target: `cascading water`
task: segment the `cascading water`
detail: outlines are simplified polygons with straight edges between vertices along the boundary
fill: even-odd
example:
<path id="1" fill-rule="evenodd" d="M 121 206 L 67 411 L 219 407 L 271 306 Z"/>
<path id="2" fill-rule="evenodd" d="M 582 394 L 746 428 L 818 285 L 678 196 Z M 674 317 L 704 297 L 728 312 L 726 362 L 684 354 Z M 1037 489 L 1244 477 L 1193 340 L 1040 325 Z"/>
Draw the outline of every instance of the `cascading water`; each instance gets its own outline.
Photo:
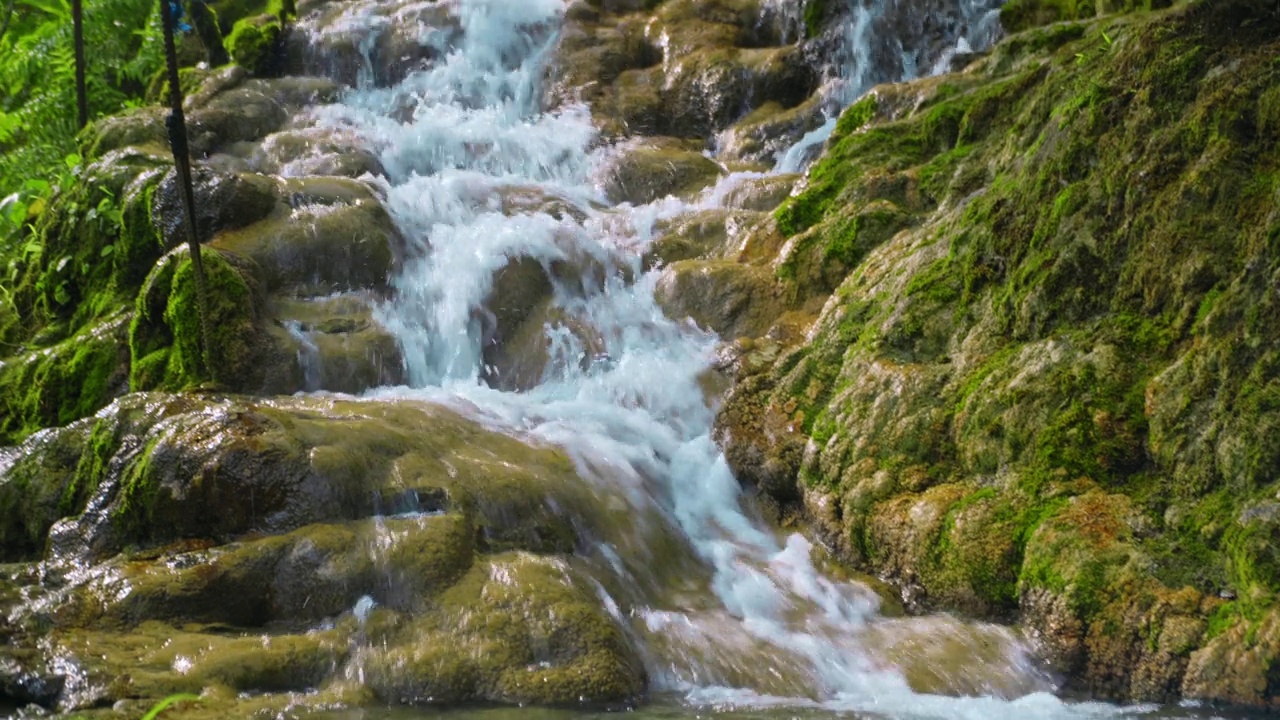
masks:
<path id="1" fill-rule="evenodd" d="M 808 707 L 904 718 L 1093 717 L 1122 713 L 1106 705 L 1062 703 L 1012 632 L 989 626 L 969 626 L 947 618 L 887 619 L 869 587 L 828 579 L 813 566 L 809 544 L 798 535 L 780 539 L 752 514 L 710 433 L 714 414 L 700 385 L 713 360 L 715 337 L 665 316 L 654 299 L 657 272 L 643 272 L 639 258 L 654 217 L 675 209 L 671 199 L 646 208 L 609 207 L 593 178 L 611 150 L 593 147 L 596 137 L 587 108 L 570 106 L 546 113 L 540 106 L 540 83 L 563 9 L 563 0 L 457 0 L 453 10 L 462 28 L 459 43 L 434 64 L 388 89 L 365 88 L 322 112 L 324 122 L 352 126 L 379 155 L 387 174 L 381 190 L 411 247 L 380 319 L 399 336 L 412 388 L 383 388 L 375 396 L 425 398 L 459 407 L 498 428 L 564 447 L 603 500 L 630 507 L 635 524 L 602 535 L 584 558 L 598 580 L 601 598 L 642 648 L 655 690 L 681 693 L 689 703 Z M 560 322 L 547 321 L 552 353 L 540 383 L 522 392 L 503 392 L 481 382 L 495 321 L 486 308 L 497 274 L 521 258 L 545 268 Z M 986 674 L 961 697 L 916 692 L 894 657 L 911 656 L 910 642 L 959 642 L 978 637 L 965 664 L 986 667 Z M 877 79 L 866 40 L 880 4 L 876 3 L 853 12 L 849 64 L 833 102 L 844 105 Z M 511 192 L 559 201 L 574 212 L 503 212 Z M 802 146 L 779 163 L 779 170 L 795 170 L 809 151 Z M 699 201 L 713 206 L 722 188 Z M 825 137 L 819 134 L 801 142 L 811 148 Z"/>

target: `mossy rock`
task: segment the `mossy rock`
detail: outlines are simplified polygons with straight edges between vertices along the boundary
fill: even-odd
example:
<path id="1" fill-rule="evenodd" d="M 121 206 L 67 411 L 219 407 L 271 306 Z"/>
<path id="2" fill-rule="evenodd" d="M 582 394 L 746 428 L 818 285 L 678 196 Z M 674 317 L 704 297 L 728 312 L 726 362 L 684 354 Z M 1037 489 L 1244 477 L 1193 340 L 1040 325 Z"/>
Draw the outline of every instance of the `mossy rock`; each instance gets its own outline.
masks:
<path id="1" fill-rule="evenodd" d="M 688 144 L 666 139 L 624 148 L 618 158 L 607 171 L 605 191 L 616 202 L 643 204 L 671 195 L 688 197 L 714 183 L 723 172 L 719 165 Z"/>
<path id="2" fill-rule="evenodd" d="M 130 318 L 124 311 L 90 324 L 73 336 L 53 346 L 4 359 L 0 366 L 0 441 L 11 443 L 19 441 L 41 428 L 61 426 L 91 415 L 127 391 L 130 364 L 127 349 L 127 334 Z"/>
<path id="3" fill-rule="evenodd" d="M 1000 17 L 1002 25 L 1011 33 L 1061 21 L 1088 20 L 1098 15 L 1168 8 L 1173 0 L 1012 0 L 1001 8 Z"/>
<path id="4" fill-rule="evenodd" d="M 367 186 L 357 181 L 335 178 L 317 178 L 304 183 L 287 183 L 283 188 L 286 201 L 276 205 L 271 215 L 259 222 L 220 233 L 211 243 L 213 247 L 252 260 L 264 288 L 269 292 L 289 288 L 303 296 L 323 295 L 335 292 L 384 288 L 389 279 L 395 254 L 402 244 L 399 233 L 386 211 Z"/>
<path id="5" fill-rule="evenodd" d="M 289 532 L 304 525 L 335 520 L 356 520 L 387 509 L 394 513 L 455 508 L 475 526 L 474 535 L 483 548 L 570 552 L 580 537 L 570 518 L 583 518 L 591 499 L 567 459 L 553 450 L 528 446 L 480 427 L 442 409 L 405 404 L 293 400 L 263 401 L 198 399 L 183 395 L 137 394 L 124 397 L 99 415 L 100 426 L 92 426 L 92 452 L 71 477 L 32 471 L 44 481 L 15 484 L 14 507 L 33 497 L 57 497 L 65 516 L 74 517 L 89 499 L 100 497 L 102 515 L 80 518 L 59 528 L 56 545 L 62 553 L 106 557 L 128 544 L 152 545 L 178 541 L 225 541 L 249 532 Z M 47 439 L 21 450 L 17 457 L 23 467 L 41 468 L 43 448 L 60 446 Z M 52 432 L 81 436 L 90 429 L 83 424 Z M 397 507 L 401 499 L 431 502 L 431 507 Z"/>
<path id="6" fill-rule="evenodd" d="M 264 218 L 275 209 L 278 191 L 272 179 L 262 175 L 221 173 L 198 166 L 193 173 L 192 186 L 195 203 L 197 236 L 199 243 L 207 242 L 221 231 L 238 229 Z M 170 169 L 152 195 L 151 215 L 162 234 L 166 248 L 173 248 L 189 241 L 186 230 L 185 207 L 175 171 Z"/>
<path id="7" fill-rule="evenodd" d="M 111 151 L 130 146 L 146 145 L 167 149 L 167 136 L 165 125 L 166 112 L 161 108 L 143 107 L 96 120 L 84 129 L 77 138 L 83 155 L 94 160 Z"/>
<path id="8" fill-rule="evenodd" d="M 270 333 L 281 357 L 294 359 L 269 374 L 266 385 L 286 391 L 299 388 L 310 391 L 323 390 L 355 394 L 375 388 L 402 384 L 406 378 L 402 354 L 397 339 L 374 319 L 374 299 L 363 295 L 348 294 L 322 298 L 300 299 L 274 296 L 268 300 L 267 312 L 271 318 Z"/>
<path id="9" fill-rule="evenodd" d="M 253 286 L 253 269 L 242 267 L 244 262 L 204 247 L 201 252 L 205 282 L 205 305 L 201 304 L 200 289 L 190 254 L 185 247 L 178 247 L 158 263 L 139 294 L 129 334 L 129 343 L 133 364 L 131 383 L 133 390 L 184 389 L 210 380 L 233 388 L 253 388 L 260 385 L 268 348 L 259 316 L 260 290 Z M 211 331 L 205 338 L 205 326 Z"/>
<path id="10" fill-rule="evenodd" d="M 642 668 L 620 628 L 601 607 L 591 591 L 564 561 L 516 553 L 498 556 L 478 566 L 442 596 L 439 624 L 423 626 L 399 644 L 374 654 L 368 667 L 368 684 L 383 701 L 456 703 L 481 701 L 545 705 L 566 705 L 584 703 L 623 703 L 638 697 L 646 685 Z"/>
<path id="11" fill-rule="evenodd" d="M 232 716 L 317 687 L 325 699 L 359 705 L 382 702 L 626 703 L 644 694 L 646 674 L 627 634 L 600 601 L 594 578 L 571 557 L 587 540 L 634 532 L 634 510 L 602 500 L 563 453 L 499 434 L 444 408 L 407 402 L 349 401 L 300 397 L 269 401 L 189 395 L 133 394 L 89 420 L 39 435 L 5 456 L 0 506 L 14 522 L 0 526 L 0 556 L 4 561 L 48 557 L 48 571 L 38 576 L 15 565 L 0 569 L 0 610 L 39 595 L 48 613 L 7 633 L 0 678 L 47 678 L 49 691 L 39 700 L 74 709 L 137 698 L 154 700 L 176 692 L 194 692 Z M 41 661 L 50 651 L 93 679 L 92 693 L 64 692 L 59 669 Z M 93 568 L 67 576 L 54 598 L 35 585 L 69 568 Z M 357 666 L 365 673 L 361 689 L 342 680 Z"/>
<path id="12" fill-rule="evenodd" d="M 699 210 L 683 213 L 675 217 L 655 223 L 654 231 L 658 236 L 650 246 L 645 258 L 646 263 L 670 264 L 684 260 L 701 259 L 709 260 L 734 258 L 742 242 L 742 236 L 749 232 L 752 227 L 764 219 L 763 213 L 727 210 Z"/>
<path id="13" fill-rule="evenodd" d="M 278 72 L 281 64 L 283 47 L 283 30 L 280 18 L 272 15 L 262 15 L 243 19 L 236 23 L 226 41 L 227 51 L 233 61 L 256 77 L 270 77 Z"/>
<path id="14" fill-rule="evenodd" d="M 785 250 L 772 258 L 787 296 L 824 307 L 801 345 L 741 371 L 726 406 L 741 434 L 723 433 L 730 458 L 772 458 L 796 480 L 763 484 L 780 505 L 799 504 L 844 560 L 898 581 L 920 605 L 1021 620 L 1036 629 L 1073 686 L 1105 698 L 1168 701 L 1185 690 L 1197 650 L 1234 626 L 1216 615 L 1227 597 L 1241 623 L 1258 623 L 1272 610 L 1278 588 L 1270 513 L 1277 487 L 1277 333 L 1276 172 L 1269 110 L 1280 78 L 1274 61 L 1280 18 L 1249 3 L 1185 2 L 1164 10 L 1092 5 L 1081 20 L 1014 34 L 962 73 L 878 89 L 844 113 L 822 158 L 773 216 Z M 1198 697 L 1239 698 L 1240 679 L 1270 673 L 1270 652 L 1230 658 L 1231 671 L 1195 669 Z M 928 537 L 902 519 L 920 502 L 929 510 Z M 864 234 L 860 220 L 881 209 L 889 221 Z M 1008 3 L 1012 13 L 1049 3 Z M 768 424 L 739 420 L 767 410 Z"/>
<path id="15" fill-rule="evenodd" d="M 728 337 L 762 337 L 787 308 L 785 299 L 767 269 L 747 266 L 735 262 L 719 261 L 684 260 L 672 264 L 664 270 L 656 292 L 657 300 L 668 314 L 678 317 L 687 316 L 702 326 Z"/>

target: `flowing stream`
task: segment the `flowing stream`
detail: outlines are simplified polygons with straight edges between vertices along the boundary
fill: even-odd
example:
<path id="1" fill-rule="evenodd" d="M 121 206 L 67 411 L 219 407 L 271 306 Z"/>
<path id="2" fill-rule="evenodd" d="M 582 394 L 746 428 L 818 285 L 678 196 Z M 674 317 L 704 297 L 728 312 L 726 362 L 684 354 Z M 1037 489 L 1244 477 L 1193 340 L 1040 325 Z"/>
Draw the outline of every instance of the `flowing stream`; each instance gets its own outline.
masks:
<path id="1" fill-rule="evenodd" d="M 408 365 L 410 386 L 379 389 L 370 397 L 427 399 L 452 405 L 506 432 L 564 447 L 603 504 L 626 508 L 634 522 L 596 533 L 598 542 L 581 554 L 602 600 L 642 650 L 655 694 L 675 698 L 680 708 L 724 708 L 807 717 L 836 713 L 889 718 L 1077 718 L 1148 714 L 1154 710 L 1062 701 L 1022 640 L 1008 629 L 938 617 L 894 618 L 867 584 L 834 579 L 814 565 L 812 546 L 800 535 L 780 536 L 754 515 L 711 436 L 714 408 L 702 386 L 715 354 L 715 336 L 665 316 L 654 299 L 661 270 L 643 271 L 640 258 L 652 238 L 654 221 L 692 206 L 669 198 L 645 207 L 611 206 L 600 189 L 600 174 L 616 150 L 599 144 L 587 107 L 542 110 L 542 81 L 564 7 L 563 0 L 457 0 L 461 39 L 431 65 L 390 88 L 364 87 L 323 112 L 323 121 L 353 128 L 379 156 L 387 171 L 381 192 L 411 246 L 380 319 L 398 336 Z M 496 390 L 484 356 L 494 328 L 487 306 L 498 272 L 521 257 L 547 268 L 555 290 L 545 329 L 551 350 L 542 382 L 519 393 Z M 880 78 L 866 69 L 865 39 L 879 3 L 854 11 L 848 69 L 833 73 L 832 103 L 844 105 Z M 503 211 L 510 193 L 553 199 L 573 212 Z M 820 129 L 779 160 L 779 171 L 797 170 L 826 137 Z M 735 175 L 691 205 L 714 206 Z M 671 717 L 674 710 L 648 709 L 654 717 Z"/>

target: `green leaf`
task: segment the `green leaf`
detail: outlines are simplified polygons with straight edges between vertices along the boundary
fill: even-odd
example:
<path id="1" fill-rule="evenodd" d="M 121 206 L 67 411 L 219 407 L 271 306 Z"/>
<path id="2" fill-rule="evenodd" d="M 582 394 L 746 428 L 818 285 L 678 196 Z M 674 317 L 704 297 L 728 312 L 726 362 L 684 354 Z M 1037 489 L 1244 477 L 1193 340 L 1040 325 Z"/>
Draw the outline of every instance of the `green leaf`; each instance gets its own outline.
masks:
<path id="1" fill-rule="evenodd" d="M 73 153 L 68 155 L 63 159 L 68 168 L 73 170 L 79 167 L 83 159 L 78 153 Z"/>
<path id="2" fill-rule="evenodd" d="M 58 285 L 55 291 L 54 300 L 60 304 L 67 304 L 70 300 L 70 296 L 65 282 Z"/>
<path id="3" fill-rule="evenodd" d="M 22 4 L 31 8 L 44 12 L 57 18 L 68 17 L 70 16 L 69 6 L 64 2 L 57 0 L 23 0 Z"/>
<path id="4" fill-rule="evenodd" d="M 155 720 L 165 709 L 174 704 L 180 702 L 188 701 L 197 703 L 201 701 L 200 697 L 192 694 L 177 694 L 165 698 L 150 710 L 147 714 L 143 716 L 142 720 Z"/>
<path id="5" fill-rule="evenodd" d="M 114 253 L 115 249 L 115 245 L 108 245 L 103 247 L 100 253 L 100 257 L 106 258 L 110 256 Z"/>

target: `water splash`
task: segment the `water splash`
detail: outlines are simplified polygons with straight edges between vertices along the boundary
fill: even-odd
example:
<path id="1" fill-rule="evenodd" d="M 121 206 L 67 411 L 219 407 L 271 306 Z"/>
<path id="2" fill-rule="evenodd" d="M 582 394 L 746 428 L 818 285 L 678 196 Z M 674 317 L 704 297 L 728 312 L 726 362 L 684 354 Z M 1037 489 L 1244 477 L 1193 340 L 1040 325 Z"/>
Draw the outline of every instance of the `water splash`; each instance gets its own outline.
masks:
<path id="1" fill-rule="evenodd" d="M 657 689 L 682 692 L 691 704 L 808 707 L 867 712 L 898 718 L 1098 717 L 1120 712 L 1105 705 L 1068 705 L 1049 694 L 1053 687 L 1016 636 L 1002 628 L 938 618 L 890 620 L 883 617 L 876 594 L 861 584 L 833 581 L 814 568 L 809 543 L 797 535 L 780 539 L 744 506 L 739 486 L 710 434 L 715 413 L 699 385 L 714 356 L 716 337 L 665 316 L 654 299 L 657 273 L 642 273 L 639 257 L 652 239 L 653 222 L 688 207 L 670 199 L 639 208 L 606 208 L 592 177 L 610 150 L 592 148 L 596 139 L 586 107 L 541 110 L 539 86 L 563 8 L 560 0 L 459 0 L 452 5 L 465 32 L 440 61 L 389 89 L 366 88 L 327 112 L 326 120 L 361 132 L 387 169 L 385 201 L 412 246 L 381 319 L 397 334 L 408 363 L 412 388 L 383 388 L 372 396 L 425 398 L 461 409 L 497 428 L 562 446 L 600 493 L 631 508 L 635 524 L 603 535 L 583 559 L 595 568 L 602 600 L 640 641 Z M 503 392 L 479 382 L 494 320 L 488 307 L 495 276 L 521 258 L 542 268 L 560 315 L 574 322 L 545 325 L 552 351 L 542 382 L 524 392 Z M 996 648 L 987 658 L 969 651 L 966 664 L 985 669 L 962 690 L 945 677 L 940 689 L 963 697 L 918 692 L 908 675 L 910 641 L 936 642 L 950 634 Z M 852 60 L 829 90 L 836 106 L 848 103 L 879 77 L 867 40 L 883 4 L 855 8 L 849 27 Z M 569 202 L 578 212 L 511 211 L 504 199 L 512 189 Z M 678 558 L 656 556 L 654 539 L 673 533 L 679 537 Z M 714 207 L 729 189 L 721 185 L 698 202 Z"/>
<path id="2" fill-rule="evenodd" d="M 926 3 L 933 6 L 922 11 L 916 8 L 903 10 L 901 0 L 870 0 L 866 2 L 850 2 L 847 19 L 826 31 L 833 37 L 835 49 L 828 66 L 822 90 L 826 120 L 780 156 L 776 166 L 777 172 L 798 173 L 815 158 L 835 128 L 840 112 L 878 84 L 908 81 L 924 74 L 935 75 L 948 72 L 956 56 L 986 50 L 1000 37 L 999 2 L 995 0 L 956 0 Z M 927 40 L 934 36 L 935 49 Z M 904 34 L 911 40 L 904 43 Z"/>

